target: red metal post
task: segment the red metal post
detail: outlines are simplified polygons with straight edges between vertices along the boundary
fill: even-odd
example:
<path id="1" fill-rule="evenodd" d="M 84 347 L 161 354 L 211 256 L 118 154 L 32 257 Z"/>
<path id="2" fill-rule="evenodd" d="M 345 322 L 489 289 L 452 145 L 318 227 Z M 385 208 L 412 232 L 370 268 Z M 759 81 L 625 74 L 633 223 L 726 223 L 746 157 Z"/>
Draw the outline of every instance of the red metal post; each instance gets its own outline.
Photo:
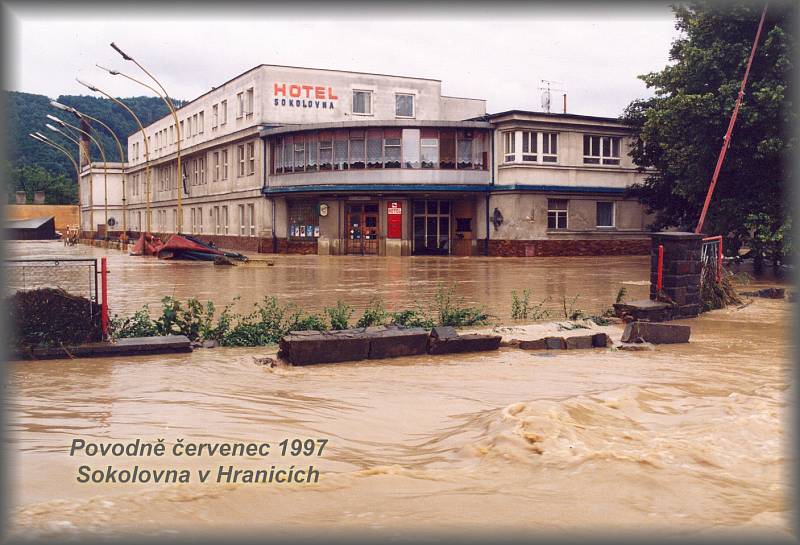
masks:
<path id="1" fill-rule="evenodd" d="M 663 261 L 664 249 L 663 245 L 659 245 L 658 252 L 657 277 L 657 292 L 660 292 L 662 290 L 663 270 Z"/>
<path id="2" fill-rule="evenodd" d="M 107 266 L 107 257 L 101 257 L 101 299 L 102 303 L 101 312 L 101 327 L 103 338 L 107 338 L 109 317 L 108 308 L 107 273 L 108 273 Z"/>
<path id="3" fill-rule="evenodd" d="M 726 133 L 723 138 L 723 143 L 702 210 L 699 221 L 694 232 L 697 234 L 701 233 L 707 212 L 724 159 L 731 140 L 733 128 L 735 124 L 754 56 L 763 26 L 767 9 L 767 5 L 765 5 L 763 10 L 754 42 L 751 51 L 741 85 L 729 124 Z"/>
<path id="4" fill-rule="evenodd" d="M 722 247 L 723 243 L 722 237 L 720 235 L 718 247 L 717 266 L 716 274 L 717 278 L 716 279 L 718 283 L 721 281 L 722 267 L 723 251 Z"/>

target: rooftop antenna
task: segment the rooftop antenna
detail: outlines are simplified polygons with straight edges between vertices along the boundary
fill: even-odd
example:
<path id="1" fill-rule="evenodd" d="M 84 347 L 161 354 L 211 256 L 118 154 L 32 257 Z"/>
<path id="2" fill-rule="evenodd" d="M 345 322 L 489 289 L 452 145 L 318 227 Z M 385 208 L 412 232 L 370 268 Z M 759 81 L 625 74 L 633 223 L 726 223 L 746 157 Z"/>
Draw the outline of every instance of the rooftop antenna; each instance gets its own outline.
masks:
<path id="1" fill-rule="evenodd" d="M 542 109 L 549 114 L 551 106 L 551 91 L 559 91 L 563 93 L 563 113 L 566 113 L 566 90 L 559 88 L 551 88 L 551 84 L 563 85 L 563 83 L 555 81 L 541 79 L 542 86 L 538 87 L 541 92 L 542 90 L 541 101 Z"/>

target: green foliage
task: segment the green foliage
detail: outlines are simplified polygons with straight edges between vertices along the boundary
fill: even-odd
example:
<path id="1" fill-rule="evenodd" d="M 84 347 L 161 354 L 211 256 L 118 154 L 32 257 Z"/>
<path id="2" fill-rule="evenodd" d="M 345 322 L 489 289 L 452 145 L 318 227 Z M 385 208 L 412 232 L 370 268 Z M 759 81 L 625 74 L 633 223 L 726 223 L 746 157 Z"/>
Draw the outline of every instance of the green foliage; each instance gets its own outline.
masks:
<path id="1" fill-rule="evenodd" d="M 6 182 L 9 203 L 15 202 L 16 191 L 24 191 L 27 195 L 28 202 L 32 202 L 35 191 L 45 190 L 45 204 L 66 204 L 77 203 L 77 186 L 74 181 L 74 167 L 72 171 L 72 177 L 61 175 L 56 175 L 39 166 L 32 166 L 28 165 L 14 166 L 7 162 L 5 166 L 4 178 Z"/>
<path id="2" fill-rule="evenodd" d="M 516 291 L 512 289 L 512 304 L 511 313 L 512 319 L 518 320 L 521 319 L 529 319 L 535 321 L 541 320 L 549 316 L 549 311 L 544 307 L 550 301 L 549 296 L 539 303 L 532 305 L 530 301 L 531 290 L 527 288 L 523 290 L 522 297 L 518 296 Z"/>
<path id="3" fill-rule="evenodd" d="M 432 329 L 436 325 L 434 321 L 429 315 L 419 308 L 413 309 L 406 309 L 391 313 L 391 322 L 398 325 L 406 327 L 418 327 L 426 329 Z"/>
<path id="4" fill-rule="evenodd" d="M 432 310 L 437 320 L 437 325 L 444 326 L 463 327 L 477 325 L 485 325 L 489 319 L 489 315 L 480 307 L 466 306 L 464 300 L 455 296 L 455 286 L 451 285 L 448 289 L 440 285 L 434 297 L 434 305 Z"/>
<path id="5" fill-rule="evenodd" d="M 615 301 L 616 304 L 621 304 L 624 300 L 624 299 L 627 294 L 627 290 L 625 286 L 621 286 L 618 291 Z"/>
<path id="6" fill-rule="evenodd" d="M 75 125 L 77 120 L 72 114 L 53 108 L 48 97 L 42 95 L 3 90 L 6 101 L 8 147 L 7 151 L 9 164 L 6 168 L 7 190 L 12 196 L 15 183 L 25 185 L 18 190 L 32 191 L 35 184 L 39 184 L 35 189 L 45 190 L 47 202 L 54 204 L 77 204 L 76 174 L 74 166 L 62 152 L 32 139 L 28 133 L 41 132 L 67 149 L 77 159 L 75 145 L 56 133 L 49 131 L 45 127 L 47 113 Z M 123 144 L 123 155 L 127 137 L 138 130 L 134 120 L 124 109 L 109 99 L 85 96 L 61 95 L 56 100 L 61 103 L 73 107 L 86 114 L 101 120 L 111 128 Z M 169 110 L 159 97 L 140 96 L 120 99 L 135 112 L 145 126 L 169 114 Z M 108 161 L 120 161 L 116 143 L 106 129 L 98 125 L 93 127 L 93 136 L 99 140 L 105 151 Z M 23 169 L 37 166 L 48 174 L 47 178 Z M 91 154 L 92 160 L 100 161 L 99 149 L 92 143 Z M 12 181 L 17 175 L 17 182 Z"/>
<path id="7" fill-rule="evenodd" d="M 358 328 L 382 325 L 386 325 L 390 319 L 390 315 L 386 310 L 382 299 L 378 297 L 373 297 L 360 319 L 358 321 L 356 326 Z"/>
<path id="8" fill-rule="evenodd" d="M 656 216 L 652 228 L 676 227 L 692 231 L 698 220 L 738 93 L 764 4 L 741 1 L 731 3 L 691 2 L 673 6 L 679 36 L 672 45 L 669 64 L 661 71 L 639 76 L 654 93 L 652 98 L 631 102 L 622 119 L 637 132 L 630 154 L 639 167 L 650 169 L 647 178 L 629 190 Z M 704 227 L 704 232 L 725 235 L 725 250 L 733 256 L 742 245 L 754 245 L 775 259 L 785 255 L 790 245 L 790 208 L 787 194 L 796 142 L 792 135 L 796 120 L 795 110 L 792 106 L 790 83 L 793 79 L 794 24 L 795 8 L 791 2 L 770 4 L 731 141 Z"/>
<path id="9" fill-rule="evenodd" d="M 121 318 L 115 314 L 109 321 L 109 331 L 111 339 L 122 338 L 154 336 L 159 334 L 156 324 L 150 317 L 148 306 L 146 304 L 143 308 L 135 312 L 132 316 Z"/>
<path id="10" fill-rule="evenodd" d="M 581 294 L 576 294 L 574 297 L 568 300 L 566 296 L 562 297 L 562 305 L 564 318 L 567 320 L 577 320 L 584 319 L 588 317 L 583 310 L 576 308 L 576 304 Z"/>
<path id="11" fill-rule="evenodd" d="M 333 330 L 341 330 L 348 329 L 349 325 L 349 321 L 354 309 L 350 306 L 339 300 L 337 300 L 335 307 L 325 307 L 324 311 L 327 315 L 329 319 L 331 328 Z"/>

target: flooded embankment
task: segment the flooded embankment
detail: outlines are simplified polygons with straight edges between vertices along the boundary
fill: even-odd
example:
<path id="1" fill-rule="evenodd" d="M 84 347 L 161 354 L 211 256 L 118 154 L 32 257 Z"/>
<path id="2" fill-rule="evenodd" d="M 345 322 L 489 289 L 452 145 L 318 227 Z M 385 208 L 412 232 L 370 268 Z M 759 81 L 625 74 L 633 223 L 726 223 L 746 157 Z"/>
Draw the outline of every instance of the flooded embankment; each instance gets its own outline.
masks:
<path id="1" fill-rule="evenodd" d="M 791 454 L 789 440 L 792 303 L 758 298 L 746 308 L 717 311 L 683 322 L 692 326 L 691 343 L 641 352 L 594 350 L 537 353 L 505 348 L 495 353 L 415 357 L 297 368 L 256 366 L 252 359 L 272 349 L 214 348 L 181 355 L 9 363 L 8 369 L 11 530 L 18 536 L 127 532 L 169 535 L 178 532 L 256 532 L 270 528 L 270 536 L 317 530 L 377 532 L 399 535 L 406 531 L 478 532 L 485 530 L 536 532 L 661 532 L 672 535 L 754 531 L 790 535 Z M 87 247 L 65 249 L 47 242 L 11 245 L 16 255 L 109 255 L 111 304 L 118 313 L 130 313 L 146 303 L 157 306 L 163 294 L 225 303 L 239 293 L 247 306 L 267 294 L 314 311 L 339 299 L 362 306 L 379 294 L 390 308 L 431 297 L 439 283 L 453 283 L 468 302 L 481 303 L 502 323 L 509 323 L 510 291 L 531 288 L 535 299 L 582 295 L 578 307 L 595 312 L 607 307 L 623 284 L 632 299 L 647 296 L 648 258 L 483 259 L 275 257 L 274 263 L 218 268 L 208 263 L 168 263 Z M 230 458 L 165 458 L 128 461 L 69 457 L 69 445 L 75 436 L 94 441 L 164 440 L 271 442 L 294 437 L 329 439 L 324 454 L 312 462 L 322 472 L 318 484 L 82 484 L 75 481 L 79 464 L 196 468 L 234 463 Z M 297 462 L 288 458 L 262 459 L 241 457 L 235 463 L 244 469 Z"/>

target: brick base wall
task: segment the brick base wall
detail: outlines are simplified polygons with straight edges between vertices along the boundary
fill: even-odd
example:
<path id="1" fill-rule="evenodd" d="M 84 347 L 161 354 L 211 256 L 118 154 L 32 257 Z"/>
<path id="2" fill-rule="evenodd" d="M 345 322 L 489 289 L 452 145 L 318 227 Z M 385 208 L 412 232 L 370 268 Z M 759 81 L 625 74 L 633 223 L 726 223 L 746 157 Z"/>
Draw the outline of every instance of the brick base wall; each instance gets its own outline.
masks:
<path id="1" fill-rule="evenodd" d="M 489 240 L 489 255 L 504 257 L 544 257 L 567 256 L 633 255 L 650 255 L 651 239 L 601 239 L 597 240 L 585 239 L 583 240 Z"/>

